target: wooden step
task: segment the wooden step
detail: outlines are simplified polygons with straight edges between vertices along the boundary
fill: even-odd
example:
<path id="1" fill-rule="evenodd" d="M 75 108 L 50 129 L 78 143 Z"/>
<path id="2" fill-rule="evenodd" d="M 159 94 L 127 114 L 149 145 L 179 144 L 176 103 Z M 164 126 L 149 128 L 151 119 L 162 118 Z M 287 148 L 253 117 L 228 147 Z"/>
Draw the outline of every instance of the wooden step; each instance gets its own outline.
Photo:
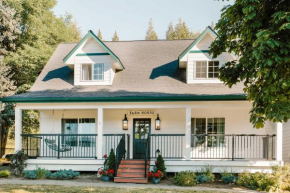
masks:
<path id="1" fill-rule="evenodd" d="M 142 184 L 146 184 L 148 183 L 148 179 L 146 178 L 137 178 L 121 177 L 115 177 L 114 180 L 115 183 L 135 183 Z"/>
<path id="2" fill-rule="evenodd" d="M 133 159 L 130 160 L 126 159 L 128 160 L 123 160 L 125 159 L 121 160 L 121 163 L 128 163 L 132 164 L 130 163 L 137 164 L 144 164 L 145 162 L 145 160 L 131 160 Z M 149 164 L 150 162 L 148 159 L 147 163 Z"/>
<path id="3" fill-rule="evenodd" d="M 145 169 L 143 168 L 121 168 L 119 167 L 117 171 L 117 172 L 121 172 L 134 173 L 145 173 Z"/>
<path id="4" fill-rule="evenodd" d="M 137 168 L 144 169 L 145 167 L 145 165 L 137 164 L 138 165 L 128 164 L 122 164 L 122 162 L 119 166 L 119 168 Z M 147 165 L 147 169 L 148 168 L 151 166 Z"/>
<path id="5" fill-rule="evenodd" d="M 117 177 L 123 177 L 138 178 L 144 178 L 145 177 L 145 173 L 144 172 L 142 173 L 136 173 L 138 172 L 134 173 L 120 172 L 118 174 L 117 172 Z"/>

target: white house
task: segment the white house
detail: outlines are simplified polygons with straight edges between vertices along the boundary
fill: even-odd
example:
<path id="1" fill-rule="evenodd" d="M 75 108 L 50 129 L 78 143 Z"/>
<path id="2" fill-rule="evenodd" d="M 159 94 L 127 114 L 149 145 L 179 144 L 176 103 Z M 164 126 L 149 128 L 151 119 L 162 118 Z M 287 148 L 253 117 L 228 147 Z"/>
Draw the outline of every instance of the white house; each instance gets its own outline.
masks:
<path id="1" fill-rule="evenodd" d="M 282 157 L 282 123 L 267 122 L 264 129 L 255 129 L 249 121 L 249 112 L 252 104 L 247 101 L 242 89 L 244 85 L 239 84 L 230 89 L 222 84 L 218 78 L 219 68 L 227 61 L 239 59 L 233 54 L 224 52 L 214 60 L 208 53 L 210 44 L 215 39 L 216 33 L 208 26 L 196 40 L 121 41 L 115 42 L 103 42 L 91 31 L 78 43 L 63 43 L 59 45 L 29 92 L 1 99 L 4 102 L 11 102 L 16 103 L 15 117 L 15 150 L 23 149 L 29 157 L 27 169 L 34 169 L 38 165 L 50 170 L 69 169 L 81 171 L 95 171 L 104 164 L 103 154 L 108 154 L 112 147 L 117 155 L 117 173 L 116 182 L 147 182 L 146 175 L 148 164 L 152 165 L 159 152 L 164 158 L 168 173 L 186 170 L 195 170 L 207 165 L 215 166 L 215 173 L 227 169 L 235 172 L 250 171 L 269 171 L 272 165 L 283 164 Z M 22 110 L 32 109 L 40 111 L 40 134 L 21 134 Z"/>

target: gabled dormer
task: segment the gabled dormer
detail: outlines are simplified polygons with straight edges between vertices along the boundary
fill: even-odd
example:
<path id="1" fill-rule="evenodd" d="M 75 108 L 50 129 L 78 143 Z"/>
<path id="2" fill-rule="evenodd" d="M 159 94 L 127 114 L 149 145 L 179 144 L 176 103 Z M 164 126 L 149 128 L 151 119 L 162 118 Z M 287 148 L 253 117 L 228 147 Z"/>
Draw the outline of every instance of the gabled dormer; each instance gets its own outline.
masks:
<path id="1" fill-rule="evenodd" d="M 123 70 L 124 67 L 118 57 L 91 31 L 89 31 L 85 36 L 70 52 L 63 60 L 64 63 L 74 70 L 74 85 L 111 85 L 113 81 L 116 71 Z"/>
<path id="2" fill-rule="evenodd" d="M 219 68 L 223 65 L 228 61 L 236 60 L 237 59 L 235 55 L 227 52 L 224 52 L 216 58 L 214 59 L 208 54 L 210 45 L 214 41 L 217 36 L 215 32 L 211 27 L 207 27 L 195 41 L 186 49 L 182 53 L 179 57 L 179 68 L 186 68 L 186 80 L 188 84 L 193 83 L 222 83 L 218 78 L 219 72 Z"/>

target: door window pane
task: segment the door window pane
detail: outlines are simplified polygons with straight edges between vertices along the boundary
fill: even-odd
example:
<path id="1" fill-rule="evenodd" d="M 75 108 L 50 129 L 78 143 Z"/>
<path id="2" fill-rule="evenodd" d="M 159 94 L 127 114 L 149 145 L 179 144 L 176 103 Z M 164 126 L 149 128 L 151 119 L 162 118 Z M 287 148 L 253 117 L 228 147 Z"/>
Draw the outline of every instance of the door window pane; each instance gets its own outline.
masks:
<path id="1" fill-rule="evenodd" d="M 207 61 L 199 61 L 197 62 L 196 63 L 196 78 L 207 78 Z"/>
<path id="2" fill-rule="evenodd" d="M 104 68 L 104 64 L 96 63 L 94 65 L 94 69 L 93 74 L 94 80 L 103 80 Z"/>

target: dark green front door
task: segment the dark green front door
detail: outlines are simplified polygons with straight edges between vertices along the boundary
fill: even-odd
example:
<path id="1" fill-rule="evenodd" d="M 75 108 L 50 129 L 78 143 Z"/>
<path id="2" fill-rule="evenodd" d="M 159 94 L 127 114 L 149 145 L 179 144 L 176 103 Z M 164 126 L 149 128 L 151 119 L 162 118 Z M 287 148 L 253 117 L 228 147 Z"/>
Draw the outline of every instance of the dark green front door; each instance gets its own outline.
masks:
<path id="1" fill-rule="evenodd" d="M 146 146 L 146 142 L 151 129 L 151 119 L 134 119 L 133 122 L 133 159 L 143 159 L 145 158 Z"/>

